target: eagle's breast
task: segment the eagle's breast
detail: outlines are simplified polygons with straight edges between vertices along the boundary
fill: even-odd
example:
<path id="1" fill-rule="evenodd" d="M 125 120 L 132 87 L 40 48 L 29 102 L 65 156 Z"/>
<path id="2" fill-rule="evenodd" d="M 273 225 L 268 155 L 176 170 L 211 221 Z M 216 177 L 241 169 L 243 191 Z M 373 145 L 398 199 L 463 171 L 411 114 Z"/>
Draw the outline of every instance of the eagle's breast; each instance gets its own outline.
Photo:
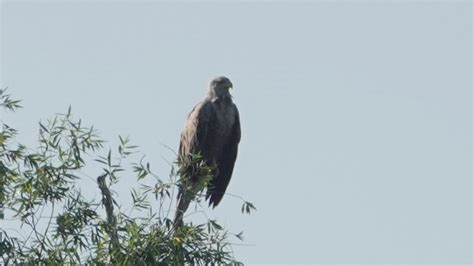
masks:
<path id="1" fill-rule="evenodd" d="M 211 145 L 213 151 L 212 153 L 214 157 L 219 156 L 221 153 L 226 152 L 226 146 L 230 139 L 233 131 L 236 120 L 236 110 L 232 101 L 220 101 L 212 103 L 215 115 L 214 118 L 216 120 L 211 122 L 212 127 L 210 137 L 213 139 L 210 139 Z"/>

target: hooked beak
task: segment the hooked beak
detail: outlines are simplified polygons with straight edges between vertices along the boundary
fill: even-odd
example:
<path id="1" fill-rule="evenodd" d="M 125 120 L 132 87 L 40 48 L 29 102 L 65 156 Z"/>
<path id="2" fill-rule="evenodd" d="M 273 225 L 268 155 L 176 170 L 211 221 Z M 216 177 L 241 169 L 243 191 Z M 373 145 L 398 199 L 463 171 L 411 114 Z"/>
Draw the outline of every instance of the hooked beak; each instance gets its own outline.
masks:
<path id="1" fill-rule="evenodd" d="M 232 93 L 230 93 L 231 89 L 233 92 L 233 85 L 231 82 L 229 88 L 229 93 L 232 99 L 233 97 Z"/>

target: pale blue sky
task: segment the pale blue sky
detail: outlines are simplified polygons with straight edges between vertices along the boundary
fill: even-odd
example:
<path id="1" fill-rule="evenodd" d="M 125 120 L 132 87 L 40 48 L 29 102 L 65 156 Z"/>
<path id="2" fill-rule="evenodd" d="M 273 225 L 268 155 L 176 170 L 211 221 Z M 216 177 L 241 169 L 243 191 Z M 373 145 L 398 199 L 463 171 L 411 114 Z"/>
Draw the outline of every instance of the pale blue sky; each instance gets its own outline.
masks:
<path id="1" fill-rule="evenodd" d="M 99 129 L 104 139 L 115 140 L 118 134 L 129 134 L 134 143 L 140 145 L 159 173 L 165 177 L 169 169 L 163 159 L 174 160 L 173 155 L 162 144 L 176 148 L 187 112 L 205 96 L 207 81 L 218 75 L 226 75 L 233 81 L 235 101 L 241 112 L 243 137 L 234 175 L 228 190 L 255 203 L 259 211 L 251 216 L 240 215 L 240 200 L 226 196 L 217 210 L 207 212 L 236 232 L 243 230 L 247 246 L 234 246 L 236 257 L 247 263 L 472 263 L 471 105 L 472 71 L 472 5 L 470 1 L 431 2 L 427 1 L 330 1 L 295 3 L 204 2 L 196 3 L 117 2 L 111 1 L 99 3 L 73 1 L 33 3 L 9 1 L 2 4 L 2 32 L 1 85 L 23 101 L 24 109 L 4 118 L 20 130 L 25 143 L 34 143 L 38 122 L 72 106 L 74 113 Z M 126 182 L 121 188 L 125 196 L 129 196 Z"/>

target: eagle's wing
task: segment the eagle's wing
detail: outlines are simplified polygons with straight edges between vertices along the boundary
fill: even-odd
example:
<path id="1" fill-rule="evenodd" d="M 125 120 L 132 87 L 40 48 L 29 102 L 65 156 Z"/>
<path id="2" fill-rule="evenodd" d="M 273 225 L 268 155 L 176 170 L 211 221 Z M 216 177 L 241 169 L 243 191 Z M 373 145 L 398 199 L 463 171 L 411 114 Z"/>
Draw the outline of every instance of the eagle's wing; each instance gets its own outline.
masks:
<path id="1" fill-rule="evenodd" d="M 179 158 L 182 159 L 186 156 L 200 152 L 202 153 L 206 153 L 208 144 L 208 132 L 209 124 L 213 116 L 213 110 L 211 105 L 207 100 L 196 105 L 193 109 L 188 116 L 185 127 L 182 132 L 180 141 L 179 150 Z M 207 157 L 207 154 L 200 154 L 205 158 Z"/>
<path id="2" fill-rule="evenodd" d="M 236 159 L 238 151 L 238 145 L 240 141 L 241 136 L 241 132 L 239 115 L 237 107 L 233 104 L 235 111 L 235 122 L 232 131 L 232 133 L 227 143 L 224 145 L 225 149 L 216 160 L 217 168 L 217 174 L 211 181 L 208 185 L 206 199 L 209 199 L 209 203 L 213 208 L 217 206 L 223 197 L 232 175 L 234 166 Z"/>
<path id="3" fill-rule="evenodd" d="M 187 183 L 187 181 L 196 182 L 198 177 L 195 172 L 192 165 L 184 162 L 190 158 L 185 158 L 193 154 L 201 152 L 203 157 L 206 158 L 207 154 L 203 154 L 209 149 L 206 149 L 208 138 L 207 136 L 209 131 L 209 123 L 213 117 L 213 111 L 212 107 L 208 101 L 204 101 L 195 106 L 188 116 L 185 126 L 182 132 L 180 141 L 178 163 L 182 169 L 179 171 L 184 171 L 186 179 L 187 178 L 191 180 L 182 180 L 182 182 Z M 175 226 L 179 226 L 183 224 L 183 216 L 189 206 L 192 199 L 192 191 L 188 191 L 188 189 L 194 190 L 190 187 L 185 188 L 181 186 L 178 195 L 178 199 L 177 208 L 174 221 Z"/>

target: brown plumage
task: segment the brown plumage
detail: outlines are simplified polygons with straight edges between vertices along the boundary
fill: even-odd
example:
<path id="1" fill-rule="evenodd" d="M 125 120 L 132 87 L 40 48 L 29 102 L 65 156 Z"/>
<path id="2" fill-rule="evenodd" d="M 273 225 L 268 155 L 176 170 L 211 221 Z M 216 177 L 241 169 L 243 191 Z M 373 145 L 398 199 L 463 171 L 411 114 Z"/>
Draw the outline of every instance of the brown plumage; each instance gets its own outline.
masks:
<path id="1" fill-rule="evenodd" d="M 175 220 L 175 225 L 181 225 L 184 213 L 187 209 L 192 199 L 193 193 L 197 193 L 197 184 L 202 177 L 197 174 L 192 167 L 183 163 L 192 154 L 200 154 L 207 165 L 216 167 L 215 172 L 207 186 L 206 198 L 209 202 L 209 206 L 216 207 L 222 199 L 231 178 L 236 158 L 241 135 L 239 115 L 237 107 L 233 102 L 229 90 L 233 85 L 227 77 L 218 77 L 211 81 L 207 97 L 201 102 L 196 105 L 188 116 L 186 123 L 181 135 L 178 163 L 180 167 L 180 172 L 185 174 L 184 179 L 180 182 L 186 182 L 187 186 L 181 186 L 178 196 L 178 202 Z"/>

